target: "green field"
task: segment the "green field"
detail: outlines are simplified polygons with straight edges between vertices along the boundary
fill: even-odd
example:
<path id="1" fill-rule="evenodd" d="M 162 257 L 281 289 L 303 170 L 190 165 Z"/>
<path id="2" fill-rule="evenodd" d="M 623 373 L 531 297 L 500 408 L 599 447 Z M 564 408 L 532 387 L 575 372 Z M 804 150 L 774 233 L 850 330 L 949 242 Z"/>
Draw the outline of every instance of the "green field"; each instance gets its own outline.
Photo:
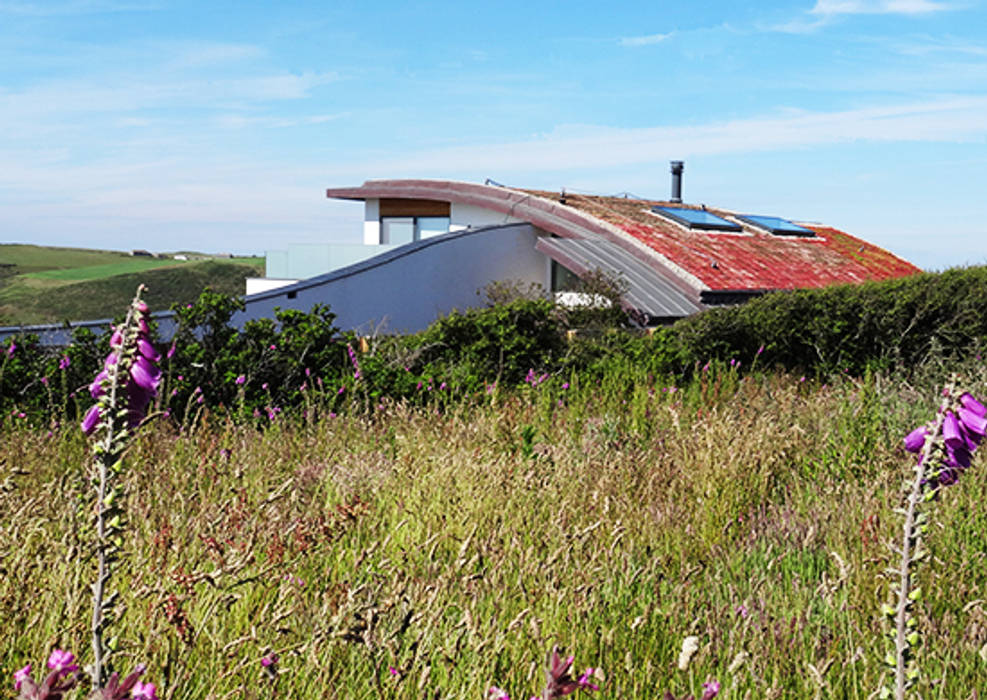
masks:
<path id="1" fill-rule="evenodd" d="M 122 252 L 16 245 L 0 245 L 0 326 L 104 318 L 111 317 L 124 307 L 139 283 L 147 284 L 149 290 L 145 298 L 154 310 L 166 309 L 173 303 L 194 301 L 206 286 L 224 294 L 243 295 L 245 277 L 263 275 L 263 258 L 220 258 L 184 261 L 167 258 L 134 257 Z"/>

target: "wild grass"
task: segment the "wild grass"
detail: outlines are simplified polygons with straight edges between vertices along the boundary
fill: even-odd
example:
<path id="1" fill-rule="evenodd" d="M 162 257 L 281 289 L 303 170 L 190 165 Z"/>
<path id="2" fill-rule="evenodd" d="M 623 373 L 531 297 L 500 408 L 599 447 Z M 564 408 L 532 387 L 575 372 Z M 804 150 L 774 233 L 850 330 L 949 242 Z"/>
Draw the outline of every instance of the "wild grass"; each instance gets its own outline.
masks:
<path id="1" fill-rule="evenodd" d="M 602 697 L 639 698 L 699 691 L 703 680 L 717 678 L 729 698 L 868 698 L 880 684 L 883 650 L 879 609 L 888 589 L 881 572 L 891 560 L 885 542 L 897 536 L 901 480 L 910 472 L 900 437 L 936 409 L 933 378 L 919 386 L 882 375 L 817 384 L 777 372 L 740 377 L 735 370 L 715 366 L 686 386 L 674 387 L 627 367 L 594 382 L 556 381 L 416 409 L 396 402 L 335 415 L 310 402 L 304 416 L 280 417 L 262 432 L 210 414 L 183 430 L 162 419 L 140 436 L 126 459 L 128 539 L 115 579 L 121 585 L 120 668 L 145 660 L 162 697 L 481 698 L 492 684 L 524 699 L 540 690 L 546 653 L 558 643 L 584 664 L 603 669 Z M 91 572 L 86 442 L 73 426 L 48 434 L 8 421 L 0 452 L 0 666 L 6 675 L 60 646 L 85 656 Z M 929 545 L 934 561 L 920 572 L 927 595 L 917 611 L 924 633 L 919 691 L 924 698 L 966 698 L 983 683 L 987 640 L 986 487 L 975 464 L 966 483 L 943 493 Z M 675 665 L 686 635 L 698 635 L 701 645 L 686 672 Z M 273 651 L 279 658 L 276 686 L 263 674 L 260 659 Z"/>

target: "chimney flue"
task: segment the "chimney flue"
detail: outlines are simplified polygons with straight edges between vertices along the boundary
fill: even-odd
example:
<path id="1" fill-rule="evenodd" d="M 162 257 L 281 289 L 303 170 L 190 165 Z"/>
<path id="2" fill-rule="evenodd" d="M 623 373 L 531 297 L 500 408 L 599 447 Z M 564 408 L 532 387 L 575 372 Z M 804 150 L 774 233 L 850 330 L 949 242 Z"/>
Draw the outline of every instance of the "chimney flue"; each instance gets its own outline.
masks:
<path id="1" fill-rule="evenodd" d="M 671 165 L 672 182 L 671 185 L 671 203 L 682 203 L 682 174 L 684 170 L 684 161 L 672 160 Z"/>

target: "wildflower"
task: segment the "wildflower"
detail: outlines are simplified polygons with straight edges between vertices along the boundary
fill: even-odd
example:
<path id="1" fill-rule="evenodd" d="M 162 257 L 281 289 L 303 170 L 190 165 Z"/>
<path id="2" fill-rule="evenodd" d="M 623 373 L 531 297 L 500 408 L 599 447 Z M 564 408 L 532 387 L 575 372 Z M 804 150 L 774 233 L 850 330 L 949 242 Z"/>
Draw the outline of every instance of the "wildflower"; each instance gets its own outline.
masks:
<path id="1" fill-rule="evenodd" d="M 81 424 L 81 429 L 86 436 L 92 434 L 102 417 L 102 413 L 98 404 L 92 406 L 85 415 Z"/>
<path id="2" fill-rule="evenodd" d="M 756 352 L 755 356 L 758 356 L 764 352 L 765 348 L 765 347 L 762 343 Z"/>
<path id="3" fill-rule="evenodd" d="M 715 680 L 709 680 L 711 681 L 704 682 L 702 686 L 703 694 L 701 700 L 713 700 L 719 692 L 721 688 L 720 683 Z"/>
<path id="4" fill-rule="evenodd" d="M 561 387 L 562 390 L 568 390 L 570 387 L 570 383 L 568 382 L 564 382 Z"/>
<path id="5" fill-rule="evenodd" d="M 742 604 L 736 607 L 735 610 L 736 614 L 743 618 L 747 617 L 749 613 L 747 607 Z"/>
<path id="6" fill-rule="evenodd" d="M 13 674 L 15 690 L 19 690 L 22 684 L 25 680 L 29 679 L 32 668 L 31 664 L 27 664 L 26 666 L 17 671 Z"/>
<path id="7" fill-rule="evenodd" d="M 929 432 L 927 426 L 922 426 L 915 429 L 904 438 L 905 449 L 909 452 L 918 453 L 922 448 L 924 446 L 925 440 Z"/>
<path id="8" fill-rule="evenodd" d="M 75 659 L 74 655 L 68 651 L 56 649 L 51 654 L 47 662 L 48 667 L 61 676 L 72 672 L 78 670 L 78 666 L 73 663 Z"/>
<path id="9" fill-rule="evenodd" d="M 176 345 L 174 341 L 169 348 L 166 354 L 166 358 L 170 360 L 171 359 L 172 359 L 176 351 Z"/>
<path id="10" fill-rule="evenodd" d="M 45 386 L 47 386 L 49 381 L 47 376 L 43 376 L 42 378 L 41 376 L 40 382 Z"/>
<path id="11" fill-rule="evenodd" d="M 687 636 L 683 641 L 681 651 L 678 660 L 678 668 L 683 671 L 687 670 L 690 662 L 693 656 L 699 647 L 699 638 L 696 636 Z"/>
<path id="12" fill-rule="evenodd" d="M 595 669 L 591 668 L 587 668 L 581 676 L 576 681 L 579 687 L 591 691 L 595 691 L 600 690 L 598 686 L 588 680 L 593 676 Z"/>
<path id="13" fill-rule="evenodd" d="M 59 370 L 66 370 L 70 366 L 71 362 L 69 355 L 63 355 L 59 363 Z"/>
<path id="14" fill-rule="evenodd" d="M 246 380 L 245 375 L 240 374 L 235 380 L 236 385 L 242 385 L 244 384 Z"/>
<path id="15" fill-rule="evenodd" d="M 447 384 L 445 382 L 441 382 L 440 387 L 439 385 L 439 390 L 444 390 L 447 388 Z"/>
<path id="16" fill-rule="evenodd" d="M 491 686 L 488 690 L 488 695 L 491 700 L 510 700 L 508 693 L 500 688 L 495 686 Z"/>
<path id="17" fill-rule="evenodd" d="M 278 658 L 277 654 L 272 653 L 267 655 L 262 658 L 260 663 L 264 668 L 268 668 L 277 664 Z"/>
<path id="18" fill-rule="evenodd" d="M 395 677 L 399 675 L 399 670 L 392 666 L 389 666 L 388 670 L 390 674 L 390 675 L 395 676 Z"/>
<path id="19" fill-rule="evenodd" d="M 152 683 L 141 683 L 140 681 L 136 681 L 132 689 L 132 696 L 133 700 L 158 700 L 156 694 L 156 686 Z"/>

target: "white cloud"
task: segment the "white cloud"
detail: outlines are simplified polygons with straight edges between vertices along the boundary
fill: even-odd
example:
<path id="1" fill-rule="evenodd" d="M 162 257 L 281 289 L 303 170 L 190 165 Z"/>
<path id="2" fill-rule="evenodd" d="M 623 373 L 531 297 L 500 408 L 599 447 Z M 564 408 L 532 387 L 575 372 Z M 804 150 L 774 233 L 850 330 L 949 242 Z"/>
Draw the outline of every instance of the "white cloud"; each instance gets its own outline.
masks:
<path id="1" fill-rule="evenodd" d="M 813 14 L 825 16 L 847 14 L 925 14 L 951 9 L 948 5 L 931 0 L 818 0 L 810 12 Z"/>
<path id="2" fill-rule="evenodd" d="M 672 33 L 657 34 L 631 37 L 622 37 L 619 41 L 619 45 L 627 47 L 637 47 L 657 44 L 662 42 L 672 36 Z"/>
<path id="3" fill-rule="evenodd" d="M 782 115 L 683 127 L 658 127 L 627 129 L 592 127 L 562 127 L 541 138 L 527 141 L 433 150 L 373 163 L 361 162 L 361 170 L 369 169 L 381 176 L 397 176 L 432 173 L 487 171 L 492 172 L 544 172 L 588 168 L 625 167 L 635 164 L 661 161 L 672 155 L 683 157 L 774 151 L 850 142 L 960 142 L 987 139 L 987 121 L 982 117 L 987 109 L 987 96 L 959 98 L 947 98 L 925 102 L 833 112 L 793 112 Z M 340 174 L 353 171 L 350 167 L 339 170 Z"/>

